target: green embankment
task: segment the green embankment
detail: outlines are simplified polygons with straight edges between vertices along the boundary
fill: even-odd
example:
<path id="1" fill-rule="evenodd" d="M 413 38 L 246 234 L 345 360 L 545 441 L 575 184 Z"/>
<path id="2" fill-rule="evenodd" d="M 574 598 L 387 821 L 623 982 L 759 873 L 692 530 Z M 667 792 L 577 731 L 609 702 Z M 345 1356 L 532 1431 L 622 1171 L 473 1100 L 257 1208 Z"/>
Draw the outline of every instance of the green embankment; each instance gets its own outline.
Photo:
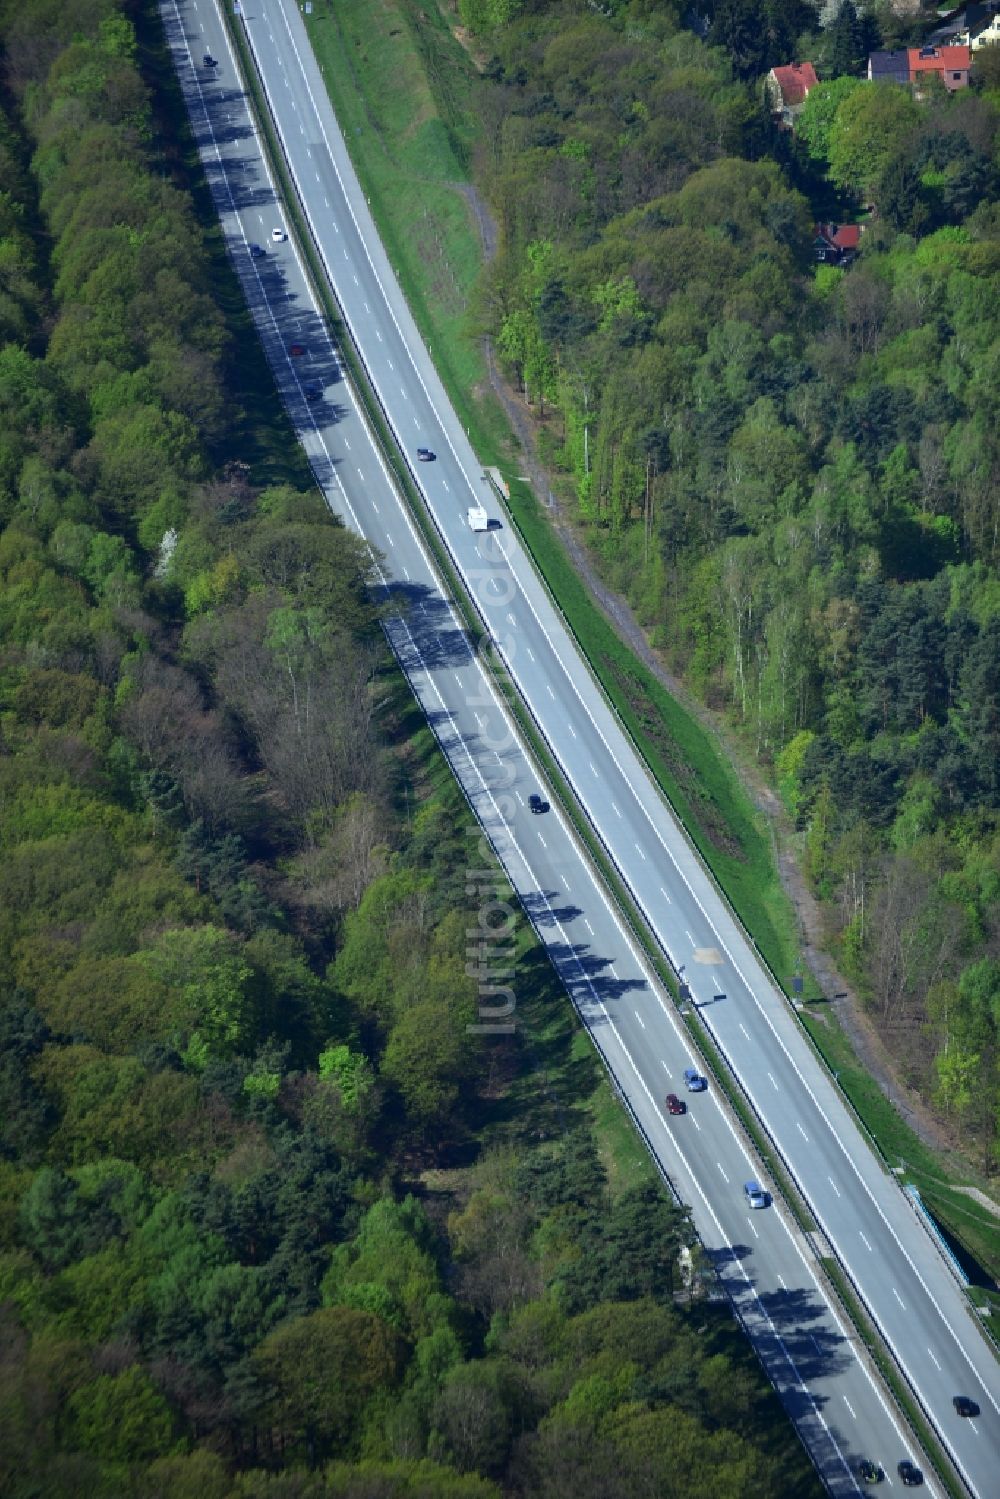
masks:
<path id="1" fill-rule="evenodd" d="M 482 258 L 480 238 L 461 189 L 468 181 L 466 163 L 477 126 L 472 114 L 474 81 L 467 56 L 433 7 L 428 13 L 408 0 L 384 0 L 373 6 L 350 0 L 345 4 L 319 5 L 309 23 L 311 39 L 387 250 L 442 377 L 481 457 L 512 469 L 511 438 L 495 400 L 481 400 L 486 375 L 479 341 L 469 319 L 468 304 Z M 733 772 L 702 727 L 685 712 L 623 644 L 582 585 L 530 490 L 512 474 L 510 510 L 538 565 L 606 691 L 772 969 L 782 977 L 794 972 L 799 961 L 794 916 L 776 875 L 769 837 Z"/>
<path id="2" fill-rule="evenodd" d="M 683 709 L 621 641 L 584 586 L 531 490 L 516 478 L 517 458 L 503 412 L 488 389 L 482 346 L 468 309 L 482 261 L 482 242 L 466 196 L 471 156 L 482 128 L 477 112 L 475 70 L 438 4 L 424 7 L 410 0 L 319 0 L 306 24 L 348 144 L 393 265 L 443 380 L 482 460 L 501 464 L 510 479 L 510 513 L 604 689 L 772 971 L 784 982 L 801 967 L 795 915 L 778 879 L 768 830 L 752 806 L 738 778 L 705 729 Z M 832 1016 L 818 1020 L 805 1013 L 806 1028 L 891 1166 L 900 1164 L 949 1231 L 988 1267 L 1000 1273 L 1000 1222 L 941 1178 L 956 1171 L 942 1164 L 894 1110 L 859 1063 Z M 962 1184 L 973 1182 L 972 1172 L 962 1171 Z"/>

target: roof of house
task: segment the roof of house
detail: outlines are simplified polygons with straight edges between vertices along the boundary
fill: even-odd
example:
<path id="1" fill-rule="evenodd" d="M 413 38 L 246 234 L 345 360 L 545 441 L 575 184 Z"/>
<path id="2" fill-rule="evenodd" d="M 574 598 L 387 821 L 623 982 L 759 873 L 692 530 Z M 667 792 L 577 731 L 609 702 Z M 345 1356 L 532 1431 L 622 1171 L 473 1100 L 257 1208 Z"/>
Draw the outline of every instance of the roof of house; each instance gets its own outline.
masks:
<path id="1" fill-rule="evenodd" d="M 818 81 L 813 65 L 809 62 L 802 62 L 772 68 L 771 73 L 778 85 L 785 106 L 795 106 L 803 103 L 810 89 L 816 86 Z"/>
<path id="2" fill-rule="evenodd" d="M 941 47 L 910 48 L 908 54 L 911 77 L 918 73 L 968 70 L 970 66 L 970 48 L 966 46 L 943 46 Z"/>
<path id="3" fill-rule="evenodd" d="M 909 55 L 906 49 L 891 51 L 876 51 L 869 56 L 869 71 L 872 79 L 882 81 L 888 80 L 909 83 L 910 77 Z"/>
<path id="4" fill-rule="evenodd" d="M 832 223 L 816 225 L 817 235 L 822 237 L 825 241 L 840 251 L 847 251 L 856 250 L 859 246 L 862 230 L 861 226 L 856 224 L 839 225 Z"/>

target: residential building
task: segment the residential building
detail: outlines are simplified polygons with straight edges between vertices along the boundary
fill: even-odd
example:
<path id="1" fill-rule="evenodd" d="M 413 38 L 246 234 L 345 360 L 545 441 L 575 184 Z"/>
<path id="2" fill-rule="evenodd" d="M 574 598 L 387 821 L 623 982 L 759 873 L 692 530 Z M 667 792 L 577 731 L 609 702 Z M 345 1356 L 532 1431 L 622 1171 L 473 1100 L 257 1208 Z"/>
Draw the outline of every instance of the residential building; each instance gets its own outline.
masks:
<path id="1" fill-rule="evenodd" d="M 765 88 L 772 111 L 786 128 L 793 128 L 795 118 L 800 111 L 810 90 L 816 86 L 818 81 L 813 65 L 809 62 L 802 62 L 772 68 L 766 76 Z"/>
<path id="2" fill-rule="evenodd" d="M 1000 0 L 984 0 L 984 3 L 968 4 L 941 18 L 941 24 L 927 37 L 927 44 L 948 44 L 969 46 L 972 52 L 989 45 L 1000 45 Z"/>
<path id="3" fill-rule="evenodd" d="M 928 45 L 921 48 L 900 49 L 895 51 L 880 51 L 870 54 L 868 64 L 868 77 L 870 81 L 915 85 L 919 92 L 920 83 L 935 75 L 950 92 L 968 86 L 971 66 L 971 51 L 969 45 Z"/>
<path id="4" fill-rule="evenodd" d="M 949 92 L 969 86 L 971 55 L 969 46 L 950 46 L 944 45 L 909 49 L 910 82 L 918 87 L 922 81 L 932 76 L 939 78 Z"/>
<path id="5" fill-rule="evenodd" d="M 894 51 L 876 51 L 869 56 L 868 65 L 868 80 L 873 81 L 909 85 L 910 79 L 909 53 L 905 48 Z"/>
<path id="6" fill-rule="evenodd" d="M 994 0 L 994 3 L 968 6 L 966 13 L 966 43 L 974 52 L 985 46 L 992 45 L 1000 45 L 1000 0 Z"/>
<path id="7" fill-rule="evenodd" d="M 823 263 L 840 266 L 847 266 L 855 259 L 859 249 L 863 226 L 856 224 L 839 225 L 834 223 L 815 224 L 814 248 L 816 259 Z"/>

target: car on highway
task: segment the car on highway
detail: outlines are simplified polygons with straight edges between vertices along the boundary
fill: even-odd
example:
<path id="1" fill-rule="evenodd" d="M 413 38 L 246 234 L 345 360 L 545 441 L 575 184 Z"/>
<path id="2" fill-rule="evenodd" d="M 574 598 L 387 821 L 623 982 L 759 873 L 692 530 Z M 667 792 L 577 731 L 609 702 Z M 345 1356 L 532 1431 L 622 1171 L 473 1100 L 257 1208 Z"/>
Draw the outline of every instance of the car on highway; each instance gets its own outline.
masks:
<path id="1" fill-rule="evenodd" d="M 960 1395 L 955 1395 L 952 1402 L 956 1413 L 962 1418 L 973 1418 L 980 1415 L 980 1406 L 968 1396 Z"/>
<path id="2" fill-rule="evenodd" d="M 694 1068 L 686 1068 L 683 1075 L 686 1088 L 690 1091 L 699 1092 L 707 1089 L 707 1080 Z"/>
<path id="3" fill-rule="evenodd" d="M 686 1104 L 673 1093 L 669 1093 L 666 1097 L 665 1101 L 667 1110 L 670 1115 L 683 1115 L 686 1111 Z"/>
<path id="4" fill-rule="evenodd" d="M 869 1459 L 862 1459 L 858 1465 L 858 1475 L 862 1483 L 873 1484 L 880 1482 L 884 1476 L 882 1469 L 878 1464 Z"/>
<path id="5" fill-rule="evenodd" d="M 542 815 L 549 811 L 549 803 L 536 793 L 529 796 L 529 808 L 533 815 Z"/>
<path id="6" fill-rule="evenodd" d="M 320 399 L 323 393 L 321 385 L 316 384 L 309 384 L 304 387 L 305 399 L 309 402 L 314 402 Z"/>
<path id="7" fill-rule="evenodd" d="M 203 55 L 203 66 L 208 69 L 214 69 L 218 66 L 218 62 L 209 52 Z"/>
<path id="8" fill-rule="evenodd" d="M 294 342 L 289 345 L 289 353 L 291 357 L 298 358 L 303 357 L 306 351 L 305 346 L 298 342 Z"/>
<path id="9" fill-rule="evenodd" d="M 419 461 L 424 462 L 430 462 L 435 461 L 436 456 L 434 452 L 428 448 L 424 447 L 419 447 L 416 451 L 416 455 Z"/>
<path id="10" fill-rule="evenodd" d="M 287 232 L 281 227 L 273 227 L 271 233 L 271 240 L 277 243 L 283 242 L 287 240 Z"/>
<path id="11" fill-rule="evenodd" d="M 263 246 L 255 242 L 249 242 L 248 249 L 251 258 L 257 259 L 265 257 L 266 252 Z"/>
<path id="12" fill-rule="evenodd" d="M 754 1179 L 744 1183 L 744 1192 L 747 1203 L 751 1209 L 762 1209 L 768 1207 L 768 1198 L 767 1194 Z"/>
<path id="13" fill-rule="evenodd" d="M 913 1247 L 907 1243 L 907 1232 L 912 1233 L 913 1206 L 903 1199 L 894 1181 L 872 1157 L 873 1163 L 869 1165 L 868 1148 L 858 1134 L 848 1112 L 832 1098 L 830 1124 L 809 1093 L 810 1083 L 816 1082 L 811 1068 L 816 1067 L 804 1042 L 800 1051 L 796 1030 L 787 1031 L 787 1048 L 782 1050 L 783 1025 L 798 1025 L 790 1006 L 770 1003 L 770 990 L 754 960 L 752 951 L 738 931 L 730 929 L 730 917 L 708 885 L 695 884 L 694 890 L 687 882 L 683 871 L 676 870 L 670 862 L 674 842 L 680 847 L 680 835 L 668 825 L 657 793 L 651 788 L 645 790 L 645 774 L 634 768 L 627 740 L 620 737 L 613 716 L 591 695 L 594 719 L 588 719 L 578 708 L 579 669 L 576 655 L 566 655 L 565 681 L 554 670 L 550 678 L 547 665 L 531 673 L 528 669 L 525 641 L 541 656 L 540 644 L 551 628 L 553 659 L 559 661 L 559 652 L 565 650 L 557 613 L 550 608 L 539 589 L 537 601 L 532 602 L 526 596 L 523 610 L 520 590 L 509 607 L 516 613 L 514 627 L 521 650 L 517 653 L 518 663 L 523 669 L 526 695 L 539 704 L 546 731 L 558 743 L 560 758 L 570 765 L 575 776 L 578 769 L 583 783 L 585 776 L 586 754 L 598 767 L 599 793 L 585 799 L 605 835 L 604 811 L 613 801 L 623 814 L 620 834 L 617 832 L 614 812 L 606 820 L 613 833 L 608 835 L 608 844 L 614 849 L 614 859 L 627 868 L 630 887 L 637 892 L 636 899 L 656 925 L 666 948 L 678 963 L 683 959 L 699 983 L 699 998 L 712 999 L 706 979 L 716 989 L 729 990 L 733 999 L 708 1009 L 726 1065 L 734 1063 L 752 1093 L 768 1128 L 781 1146 L 786 1133 L 795 1148 L 788 1151 L 788 1159 L 795 1162 L 798 1176 L 797 1151 L 803 1159 L 800 1182 L 810 1201 L 821 1209 L 823 1226 L 828 1227 L 834 1244 L 862 1242 L 857 1237 L 860 1224 L 875 1239 L 868 1220 L 880 1231 L 874 1254 L 850 1250 L 848 1270 L 857 1273 L 857 1285 L 891 1344 L 897 1364 L 919 1381 L 921 1398 L 932 1416 L 933 1424 L 943 1433 L 943 1440 L 957 1450 L 964 1466 L 966 1449 L 981 1450 L 987 1445 L 976 1440 L 976 1432 L 987 1425 L 988 1409 L 979 1422 L 965 1420 L 959 1428 L 947 1417 L 947 1407 L 957 1390 L 992 1388 L 980 1376 L 980 1356 L 973 1346 L 979 1339 L 964 1336 L 964 1327 L 958 1337 L 968 1342 L 970 1362 L 963 1365 L 959 1358 L 945 1359 L 940 1346 L 952 1351 L 949 1332 L 953 1304 L 961 1306 L 959 1290 L 950 1288 L 950 1270 L 939 1267 L 939 1280 L 933 1278 L 935 1249 L 928 1247 L 926 1268 L 919 1252 L 924 1240 Z M 407 441 L 412 441 L 413 414 L 427 408 L 418 384 L 423 352 L 414 340 L 410 324 L 394 297 L 397 295 L 390 276 L 382 275 L 384 263 L 375 238 L 366 246 L 367 228 L 349 231 L 356 241 L 350 245 L 361 284 L 348 294 L 354 300 L 346 314 L 348 322 L 359 331 L 359 341 L 365 345 L 365 360 L 372 356 L 372 368 L 378 358 L 378 368 L 387 370 L 386 357 L 399 372 L 399 393 L 396 380 L 379 376 L 380 394 L 391 410 L 391 419 L 397 431 L 408 433 Z M 886 1452 L 885 1479 L 880 1494 L 891 1486 L 892 1454 L 901 1439 L 893 1426 L 893 1416 L 882 1412 L 872 1397 L 866 1374 L 857 1359 L 805 1359 L 803 1382 L 813 1394 L 811 1371 L 817 1369 L 819 1403 L 828 1402 L 826 1413 L 831 1416 L 837 1444 L 844 1443 L 845 1456 L 853 1447 L 855 1464 L 858 1461 L 857 1446 Z M 703 1143 L 695 1132 L 695 1122 L 715 1124 L 714 1102 L 698 1098 L 690 1106 L 694 1111 L 691 1131 L 685 1130 L 677 1137 L 678 1148 L 689 1142 L 698 1158 L 692 1169 L 705 1174 L 705 1198 L 691 1194 L 701 1230 L 709 1242 L 710 1253 L 733 1259 L 730 1242 L 734 1234 L 744 1240 L 750 1224 L 744 1224 L 739 1235 L 739 1203 L 731 1203 L 733 1182 L 740 1182 L 739 1143 L 730 1144 L 729 1132 L 720 1125 L 718 1150 L 724 1174 L 719 1170 L 711 1153 L 716 1147 L 715 1136 L 708 1135 Z M 291 155 L 294 149 L 302 158 L 303 182 L 316 180 L 304 156 L 308 142 L 310 151 L 315 153 L 315 141 L 323 139 L 327 127 L 303 120 L 303 80 L 296 73 L 297 45 L 283 42 L 279 53 L 278 30 L 275 30 L 275 43 L 270 47 L 262 34 L 259 47 L 255 47 L 263 70 L 273 65 L 274 78 L 266 78 L 267 95 L 287 118 L 282 120 L 279 114 L 277 135 L 286 142 Z M 836 1313 L 827 1313 L 808 1276 L 808 1265 L 805 1262 L 800 1282 L 789 1273 L 789 1264 L 798 1271 L 799 1247 L 780 1230 L 783 1215 L 777 1202 L 778 1213 L 751 1223 L 760 1230 L 763 1246 L 755 1241 L 759 1259 L 767 1257 L 770 1279 L 761 1278 L 768 1287 L 780 1270 L 784 1271 L 791 1290 L 785 1300 L 795 1306 L 794 1297 L 802 1295 L 806 1324 L 816 1331 L 822 1345 L 830 1337 L 834 1346 L 842 1334 L 837 1334 Z M 381 506 L 384 518 L 387 507 L 382 503 L 378 485 L 360 478 L 356 485 L 361 529 L 390 550 L 392 574 L 398 579 L 408 563 L 415 579 L 412 592 L 435 586 L 429 572 L 426 585 L 423 572 L 411 564 L 411 556 L 419 559 L 419 550 L 407 526 L 400 524 L 395 511 L 380 521 L 374 506 L 366 503 L 370 494 Z M 612 1036 L 612 1027 L 594 1027 L 596 1037 L 616 1045 L 625 1057 L 630 1049 L 638 1057 L 642 1051 L 651 1057 L 663 1055 L 676 1071 L 676 1064 L 671 1061 L 671 1049 L 677 1046 L 670 1028 L 672 1017 L 668 1007 L 661 1015 L 655 1007 L 639 1006 L 642 1019 L 633 1016 L 631 1004 L 619 1004 L 614 1016 L 621 1017 L 627 1029 L 620 1043 Z M 560 903 L 574 910 L 573 921 L 566 921 L 571 943 L 587 931 L 575 916 L 575 909 L 585 909 L 599 932 L 593 941 L 594 954 L 627 954 L 627 942 L 618 933 L 614 913 L 604 917 L 604 901 L 595 899 L 584 873 L 574 874 L 572 894 L 560 894 Z M 455 712 L 455 722 L 461 726 L 447 738 L 459 740 L 452 759 L 463 776 L 468 776 L 467 744 L 486 741 L 487 731 L 480 725 L 478 730 L 475 716 L 466 710 L 470 697 L 468 686 L 459 678 L 452 684 L 454 673 L 438 672 L 447 712 Z M 555 853 L 544 854 L 538 844 L 539 869 L 522 874 L 522 861 L 514 837 L 499 838 L 510 878 L 530 891 L 561 888 L 558 879 L 561 869 L 569 871 L 572 847 L 565 854 L 561 847 Z M 323 166 L 323 181 L 329 180 L 331 208 L 317 213 L 318 233 L 323 236 L 323 253 L 336 249 L 336 258 L 330 263 L 348 264 L 348 259 L 342 259 L 341 241 L 345 239 L 352 222 L 349 207 L 359 191 L 350 179 L 343 185 L 343 197 L 334 194 L 332 184 L 336 173 L 328 162 Z M 296 259 L 278 253 L 282 246 L 276 243 L 268 255 L 276 264 L 276 270 L 265 275 L 268 293 L 273 293 L 279 317 L 288 301 L 306 307 L 305 292 L 298 281 L 277 286 L 277 267 L 287 266 L 290 278 L 299 274 Z M 790 1406 L 806 1411 L 801 1429 L 806 1439 L 815 1442 L 818 1460 L 833 1467 L 839 1459 L 830 1451 L 832 1439 L 816 1419 L 814 1407 L 793 1382 Z M 661 1080 L 666 1073 L 656 1061 L 647 1074 L 649 1081 L 627 1066 L 621 1072 L 622 1085 L 638 1102 L 637 1114 L 642 1114 L 643 1086 L 648 1086 L 653 1094 L 652 1122 L 655 1127 L 655 1082 L 653 1068 Z M 783 1355 L 771 1352 L 772 1346 L 779 1346 L 771 1329 L 761 1332 L 758 1345 L 772 1375 L 783 1391 L 786 1381 L 796 1379 Z M 914 1309 L 920 1305 L 919 1275 L 926 1269 L 929 1297 L 932 1302 L 935 1286 L 944 1285 L 948 1296 L 941 1296 L 943 1323 L 933 1321 L 937 1315 L 932 1305 L 925 1314 Z M 190 78 L 190 58 L 185 68 L 182 54 L 188 43 L 181 28 L 172 29 L 178 36 L 179 71 L 195 109 L 199 108 L 196 81 Z M 480 484 L 471 449 L 457 435 L 453 439 L 465 470 L 476 489 L 490 495 L 492 506 L 497 498 Z M 364 299 L 367 298 L 375 309 L 371 287 L 384 278 L 389 304 L 364 317 Z M 565 942 L 557 923 L 546 923 L 544 930 L 552 932 L 551 951 L 560 965 L 564 963 Z M 461 501 L 442 508 L 443 522 L 457 527 L 465 520 Z M 244 151 L 250 152 L 254 138 L 241 127 L 231 133 L 241 135 L 239 152 L 234 152 L 234 166 L 243 166 Z M 837 1189 L 830 1187 L 825 1140 L 831 1139 L 830 1154 L 839 1164 L 833 1174 L 841 1187 L 847 1181 L 839 1203 Z M 260 309 L 261 336 L 265 344 L 277 349 L 268 321 L 272 310 L 265 305 Z M 464 529 L 454 546 L 461 559 L 486 544 L 469 543 Z M 637 811 L 645 820 L 639 822 L 620 797 L 631 783 L 635 791 Z M 303 380 L 314 375 L 311 360 L 302 360 L 290 370 L 285 366 L 286 380 L 296 370 Z M 633 968 L 626 969 L 624 961 L 615 965 L 622 977 L 616 986 L 622 992 L 633 983 Z M 863 1423 L 860 1426 L 852 1420 L 849 1427 L 840 1419 L 849 1408 L 842 1403 L 841 1388 Z M 435 720 L 442 710 L 432 691 L 420 695 Z M 607 986 L 607 975 L 590 979 L 590 993 L 596 1000 Z M 567 742 L 570 724 L 580 730 L 580 744 L 572 752 Z M 740 1041 L 739 1017 L 753 1033 L 753 1043 Z M 253 214 L 253 194 L 234 191 L 234 201 L 247 203 Z M 688 1467 L 688 1486 L 698 1486 L 696 1459 Z M 546 701 L 546 683 L 551 680 L 558 695 L 550 708 Z M 550 844 L 561 818 L 547 824 L 543 837 Z M 265 234 L 265 242 L 272 242 L 266 225 L 266 206 L 256 231 Z M 670 893 L 657 898 L 655 878 L 663 878 Z M 927 1352 L 929 1345 L 947 1367 L 938 1371 Z M 817 1091 L 824 1102 L 831 1089 L 827 1081 L 820 1081 Z M 980 1484 L 978 1470 L 972 1471 L 980 1493 L 992 1486 L 989 1479 Z M 873 1208 L 885 1209 L 885 1223 L 890 1226 L 881 1233 L 882 1220 L 874 1215 Z M 339 473 L 354 475 L 354 464 L 338 464 Z M 763 1088 L 763 1078 L 768 1067 L 773 1070 L 774 1082 Z M 412 368 L 404 357 L 409 342 L 416 364 Z M 627 767 L 613 783 L 613 768 L 619 763 Z M 386 338 L 384 347 L 375 344 L 377 326 Z M 899 1296 L 893 1297 L 893 1285 L 898 1287 L 904 1306 L 897 1316 Z M 857 1471 L 851 1480 L 841 1465 L 839 1481 L 856 1481 Z M 766 1318 L 755 1316 L 747 1321 L 758 1325 L 766 1324 Z M 722 957 L 717 964 L 709 955 L 717 948 Z M 633 965 L 637 977 L 644 978 L 641 964 Z M 292 85 L 280 81 L 292 69 Z M 634 852 L 633 825 L 640 830 Z M 599 906 L 605 926 L 592 913 Z M 206 149 L 215 149 L 206 129 Z M 805 1148 L 799 1151 L 800 1132 L 805 1135 Z M 289 20 L 296 22 L 295 8 L 289 7 Z M 334 496 L 334 505 L 344 508 L 344 501 Z M 209 159 L 208 172 L 214 176 L 216 168 Z M 685 923 L 692 936 L 685 945 Z M 343 281 L 353 287 L 352 276 L 345 275 Z M 266 9 L 258 24 L 267 25 Z M 300 134 L 300 120 L 306 125 L 306 134 Z M 913 1248 L 913 1260 L 906 1258 L 906 1251 Z M 293 379 L 290 386 L 301 391 L 301 386 Z M 497 611 L 497 620 L 503 617 L 504 605 Z M 262 171 L 253 179 L 266 182 Z M 368 251 L 376 258 L 369 268 Z M 457 434 L 462 429 L 454 425 L 448 430 Z M 227 108 L 236 108 L 236 94 Z M 530 620 L 536 602 L 539 614 Z M 739 1272 L 738 1264 L 732 1265 L 734 1278 Z M 326 377 L 326 353 L 323 360 L 323 376 Z M 839 1169 L 843 1162 L 850 1163 L 850 1169 Z M 423 465 L 428 467 L 428 483 L 433 462 Z M 449 411 L 445 416 L 445 423 L 453 420 Z M 662 1108 L 658 1128 L 663 1128 Z M 672 1131 L 672 1120 L 668 1119 L 667 1130 Z M 649 1032 L 640 1030 L 644 1020 Z M 417 462 L 416 449 L 409 450 Z M 520 551 L 513 553 L 515 560 L 521 557 Z M 515 808 L 528 809 L 516 801 Z M 810 1349 L 812 1344 L 798 1334 Z M 322 99 L 322 109 L 327 110 L 326 100 Z M 640 863 L 646 872 L 639 876 Z M 650 1014 L 655 1014 L 655 1024 L 650 1021 Z M 613 1065 L 619 1050 L 613 1051 Z M 801 1127 L 797 1130 L 796 1121 L 801 1118 Z M 393 322 L 399 311 L 400 323 Z M 855 1387 L 861 1392 L 860 1404 Z M 765 1295 L 764 1286 L 760 1286 L 760 1294 Z M 801 1283 L 805 1291 L 795 1289 Z M 883 1177 L 888 1185 L 880 1186 Z M 365 470 L 368 471 L 368 462 L 364 459 Z"/>
<path id="14" fill-rule="evenodd" d="M 907 1459 L 899 1462 L 897 1466 L 897 1473 L 903 1485 L 907 1487 L 915 1487 L 923 1485 L 923 1475 L 921 1470 L 911 1461 Z"/>

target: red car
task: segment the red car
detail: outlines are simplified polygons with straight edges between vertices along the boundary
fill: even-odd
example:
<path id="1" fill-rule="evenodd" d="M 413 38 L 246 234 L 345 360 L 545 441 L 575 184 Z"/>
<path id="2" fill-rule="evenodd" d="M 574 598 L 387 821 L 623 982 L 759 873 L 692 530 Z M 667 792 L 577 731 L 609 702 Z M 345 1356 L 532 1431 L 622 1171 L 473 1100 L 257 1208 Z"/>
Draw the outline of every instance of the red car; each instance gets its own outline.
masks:
<path id="1" fill-rule="evenodd" d="M 305 347 L 299 343 L 292 343 L 289 347 L 289 352 L 292 357 L 302 357 L 305 353 Z"/>
<path id="2" fill-rule="evenodd" d="M 684 1102 L 680 1100 L 676 1094 L 671 1093 L 666 1096 L 666 1105 L 668 1113 L 672 1115 L 683 1115 L 686 1111 L 686 1106 Z"/>

